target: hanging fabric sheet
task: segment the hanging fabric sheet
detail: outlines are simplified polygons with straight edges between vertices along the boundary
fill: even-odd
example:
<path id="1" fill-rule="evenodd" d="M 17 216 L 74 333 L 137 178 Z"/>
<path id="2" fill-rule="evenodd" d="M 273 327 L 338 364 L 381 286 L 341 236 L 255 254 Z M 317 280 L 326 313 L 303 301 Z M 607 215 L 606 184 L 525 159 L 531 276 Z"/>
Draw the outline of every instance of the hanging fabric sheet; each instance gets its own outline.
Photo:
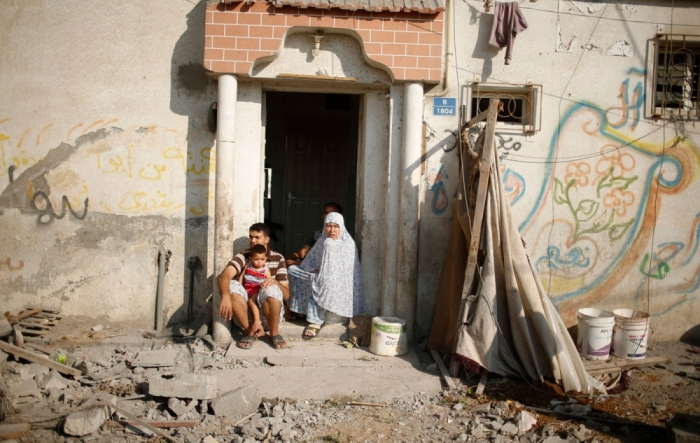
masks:
<path id="1" fill-rule="evenodd" d="M 481 238 L 481 247 L 484 259 L 474 278 L 478 283 L 467 299 L 465 324 L 456 329 L 470 241 L 475 200 L 472 195 L 476 181 L 478 158 L 475 152 L 465 148 L 466 164 L 461 172 L 466 187 L 471 189 L 456 202 L 449 248 L 428 347 L 446 353 L 451 353 L 455 335 L 457 339 L 453 357 L 470 370 L 477 371 L 482 367 L 493 373 L 535 380 L 554 379 L 567 391 L 574 390 L 586 393 L 604 390 L 603 384 L 588 375 L 567 329 L 546 293 L 536 269 L 531 265 L 503 188 L 496 150 L 492 158 Z M 476 150 L 483 149 L 483 132 L 475 144 Z"/>
<path id="2" fill-rule="evenodd" d="M 517 2 L 505 3 L 495 3 L 494 18 L 489 43 L 493 46 L 501 48 L 506 47 L 505 64 L 509 65 L 511 61 L 514 42 L 517 35 L 528 28 L 527 23 L 521 11 Z"/>

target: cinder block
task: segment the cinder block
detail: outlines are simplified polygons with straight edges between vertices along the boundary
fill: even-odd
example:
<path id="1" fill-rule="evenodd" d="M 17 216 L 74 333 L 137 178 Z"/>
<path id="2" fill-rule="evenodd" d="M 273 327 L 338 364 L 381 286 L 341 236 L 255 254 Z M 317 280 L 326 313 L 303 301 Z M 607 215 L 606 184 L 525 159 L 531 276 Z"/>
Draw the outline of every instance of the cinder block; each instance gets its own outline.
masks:
<path id="1" fill-rule="evenodd" d="M 215 375 L 193 374 L 181 374 L 168 379 L 164 378 L 157 378 L 153 380 L 149 380 L 149 394 L 154 396 L 183 398 L 194 399 L 211 399 L 216 396 L 217 386 L 217 380 Z"/>

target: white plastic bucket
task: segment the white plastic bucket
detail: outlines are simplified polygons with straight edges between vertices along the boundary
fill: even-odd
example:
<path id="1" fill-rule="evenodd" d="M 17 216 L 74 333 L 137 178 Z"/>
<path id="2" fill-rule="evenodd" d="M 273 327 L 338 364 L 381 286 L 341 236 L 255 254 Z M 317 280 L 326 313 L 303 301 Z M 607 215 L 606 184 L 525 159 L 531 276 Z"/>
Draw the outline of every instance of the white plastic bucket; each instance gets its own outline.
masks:
<path id="1" fill-rule="evenodd" d="M 394 317 L 375 317 L 372 319 L 370 352 L 378 355 L 391 356 L 402 355 L 408 352 L 406 332 L 406 320 Z"/>
<path id="2" fill-rule="evenodd" d="M 577 348 L 582 358 L 593 360 L 607 359 L 609 357 L 613 332 L 613 328 L 615 324 L 615 317 L 612 312 L 600 310 L 595 308 L 584 308 L 578 310 Z"/>
<path id="3" fill-rule="evenodd" d="M 616 357 L 628 359 L 644 359 L 646 354 L 648 337 L 650 331 L 649 314 L 642 311 L 636 311 L 632 309 L 617 309 L 613 311 L 615 318 L 615 325 L 613 339 L 612 343 L 613 353 Z"/>

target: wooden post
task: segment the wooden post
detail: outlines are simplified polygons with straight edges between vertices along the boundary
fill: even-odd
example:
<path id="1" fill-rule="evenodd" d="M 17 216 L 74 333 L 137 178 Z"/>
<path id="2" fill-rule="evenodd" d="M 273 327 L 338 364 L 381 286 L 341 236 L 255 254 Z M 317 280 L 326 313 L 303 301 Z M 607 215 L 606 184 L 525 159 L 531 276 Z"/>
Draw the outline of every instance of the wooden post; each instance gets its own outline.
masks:
<path id="1" fill-rule="evenodd" d="M 490 102 L 488 110 L 486 132 L 480 157 L 479 172 L 479 177 L 474 215 L 471 228 L 471 238 L 460 305 L 460 310 L 453 348 L 453 354 L 456 350 L 460 331 L 466 319 L 466 300 L 470 293 L 474 281 L 474 277 L 478 259 L 478 253 L 481 240 L 481 234 L 492 159 L 493 158 L 495 130 L 500 100 L 494 97 Z M 453 357 L 450 367 L 450 371 L 453 376 L 457 375 L 459 367 L 457 362 Z"/>

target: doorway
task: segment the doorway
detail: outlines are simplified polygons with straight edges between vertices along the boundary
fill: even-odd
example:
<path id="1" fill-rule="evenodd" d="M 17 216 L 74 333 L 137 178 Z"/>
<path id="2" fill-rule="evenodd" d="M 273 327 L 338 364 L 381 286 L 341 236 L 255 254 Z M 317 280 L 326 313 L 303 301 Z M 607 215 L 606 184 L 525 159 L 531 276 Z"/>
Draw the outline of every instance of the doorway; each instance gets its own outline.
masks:
<path id="1" fill-rule="evenodd" d="M 322 216 L 325 205 L 330 202 L 336 202 L 342 206 L 347 231 L 354 237 L 355 231 L 357 175 L 358 136 L 360 95 L 280 92 L 266 92 L 266 140 L 265 151 L 266 185 L 264 205 L 264 220 L 271 229 L 271 248 L 286 256 L 315 240 L 322 228 Z"/>

